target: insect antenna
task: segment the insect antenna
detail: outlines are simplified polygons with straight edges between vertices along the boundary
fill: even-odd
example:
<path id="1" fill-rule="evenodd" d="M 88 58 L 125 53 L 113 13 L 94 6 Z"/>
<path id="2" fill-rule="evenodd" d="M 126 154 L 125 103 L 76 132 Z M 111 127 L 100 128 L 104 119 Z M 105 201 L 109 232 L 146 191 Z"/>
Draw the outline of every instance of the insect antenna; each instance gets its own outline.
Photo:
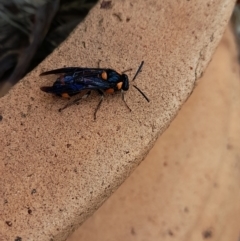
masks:
<path id="1" fill-rule="evenodd" d="M 138 74 L 142 71 L 142 66 L 143 68 L 144 61 L 142 61 L 135 75 L 132 80 L 133 82 L 135 80 Z M 144 94 L 142 90 L 141 90 L 135 85 L 132 86 L 135 87 L 144 98 L 149 102 L 150 102 L 149 98 Z"/>
<path id="2" fill-rule="evenodd" d="M 141 71 L 144 63 L 144 61 L 142 61 L 135 75 L 132 80 L 133 82 L 137 76 Z"/>
<path id="3" fill-rule="evenodd" d="M 149 98 L 135 85 L 132 86 L 135 87 L 142 95 L 148 102 L 150 102 Z"/>

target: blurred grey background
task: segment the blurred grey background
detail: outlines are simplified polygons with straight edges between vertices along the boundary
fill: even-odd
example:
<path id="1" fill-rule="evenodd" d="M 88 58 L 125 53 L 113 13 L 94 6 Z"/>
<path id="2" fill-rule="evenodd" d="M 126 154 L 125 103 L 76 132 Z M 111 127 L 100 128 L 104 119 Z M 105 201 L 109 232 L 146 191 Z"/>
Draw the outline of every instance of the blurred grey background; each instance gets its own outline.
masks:
<path id="1" fill-rule="evenodd" d="M 3 96 L 9 89 L 12 86 L 36 66 L 56 48 L 60 43 L 66 39 L 71 32 L 84 18 L 97 1 L 98 0 L 14 0 L 0 0 L 0 85 L 0 96 Z"/>

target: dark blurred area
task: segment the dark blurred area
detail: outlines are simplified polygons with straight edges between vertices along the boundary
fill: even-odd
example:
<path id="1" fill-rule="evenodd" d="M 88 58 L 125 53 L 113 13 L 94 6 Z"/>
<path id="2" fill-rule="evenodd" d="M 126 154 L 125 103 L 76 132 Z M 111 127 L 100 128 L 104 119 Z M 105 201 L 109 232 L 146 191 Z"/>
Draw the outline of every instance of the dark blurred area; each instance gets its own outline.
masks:
<path id="1" fill-rule="evenodd" d="M 27 73 L 35 67 L 55 49 L 60 43 L 66 39 L 71 32 L 84 18 L 97 1 L 98 0 L 13 0 L 0 0 L 0 85 L 0 96 L 2 96 Z"/>
<path id="2" fill-rule="evenodd" d="M 236 4 L 233 12 L 231 20 L 233 28 L 236 38 L 238 49 L 238 59 L 240 63 L 240 0 L 236 2 Z"/>

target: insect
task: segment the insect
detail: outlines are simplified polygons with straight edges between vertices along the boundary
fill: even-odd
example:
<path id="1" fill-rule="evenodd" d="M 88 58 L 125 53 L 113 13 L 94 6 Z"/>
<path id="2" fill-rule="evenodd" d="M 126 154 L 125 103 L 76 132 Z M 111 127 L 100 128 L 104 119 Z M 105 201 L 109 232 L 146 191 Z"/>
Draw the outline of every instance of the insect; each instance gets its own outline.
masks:
<path id="1" fill-rule="evenodd" d="M 66 108 L 74 104 L 78 104 L 79 100 L 86 98 L 90 95 L 92 90 L 97 91 L 101 97 L 99 102 L 95 110 L 94 114 L 94 118 L 96 121 L 96 114 L 99 109 L 104 98 L 104 93 L 108 93 L 112 94 L 117 91 L 121 91 L 123 100 L 127 108 L 131 111 L 130 107 L 127 104 L 124 97 L 124 92 L 129 90 L 129 81 L 128 76 L 124 73 L 120 74 L 113 69 L 99 68 L 91 68 L 71 67 L 67 67 L 44 72 L 39 75 L 42 76 L 56 74 L 60 75 L 57 79 L 52 86 L 44 86 L 39 89 L 45 92 L 50 93 L 67 98 L 68 98 L 77 94 L 84 90 L 88 90 L 87 93 L 71 102 L 69 101 L 64 107 L 59 109 L 59 112 Z M 134 81 L 137 76 L 140 72 L 145 61 L 142 61 L 132 81 Z M 137 86 L 133 85 L 141 94 L 145 99 L 149 102 L 148 98 Z"/>

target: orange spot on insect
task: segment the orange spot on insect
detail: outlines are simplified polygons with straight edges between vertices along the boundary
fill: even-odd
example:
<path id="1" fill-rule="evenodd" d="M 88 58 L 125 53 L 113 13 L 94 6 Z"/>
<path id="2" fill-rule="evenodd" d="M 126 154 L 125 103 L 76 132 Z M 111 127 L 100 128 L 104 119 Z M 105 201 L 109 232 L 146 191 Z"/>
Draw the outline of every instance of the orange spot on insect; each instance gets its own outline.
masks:
<path id="1" fill-rule="evenodd" d="M 121 90 L 122 88 L 123 82 L 119 82 L 118 84 L 117 82 L 117 86 L 118 90 Z"/>
<path id="2" fill-rule="evenodd" d="M 70 97 L 68 93 L 63 93 L 60 95 L 64 98 L 69 98 Z"/>
<path id="3" fill-rule="evenodd" d="M 103 71 L 101 74 L 101 76 L 103 80 L 107 80 L 107 75 L 106 71 Z"/>
<path id="4" fill-rule="evenodd" d="M 105 92 L 109 94 L 113 94 L 114 93 L 114 89 L 112 88 L 110 88 L 105 91 Z"/>

